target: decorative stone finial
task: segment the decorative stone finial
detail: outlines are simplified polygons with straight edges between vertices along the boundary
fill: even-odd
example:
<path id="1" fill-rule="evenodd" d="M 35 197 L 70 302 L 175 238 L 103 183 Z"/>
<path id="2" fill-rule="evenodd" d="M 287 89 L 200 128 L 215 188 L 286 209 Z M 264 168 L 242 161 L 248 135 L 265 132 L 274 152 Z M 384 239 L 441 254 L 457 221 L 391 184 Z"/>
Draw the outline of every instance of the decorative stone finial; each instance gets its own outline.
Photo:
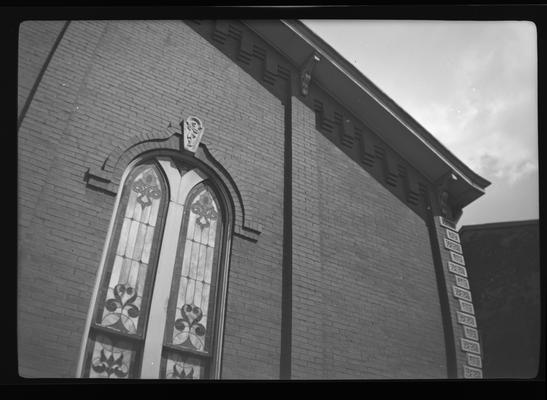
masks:
<path id="1" fill-rule="evenodd" d="M 184 148 L 189 151 L 194 152 L 197 150 L 203 134 L 204 130 L 203 124 L 201 120 L 196 117 L 190 116 L 180 124 L 183 125 L 183 134 Z"/>

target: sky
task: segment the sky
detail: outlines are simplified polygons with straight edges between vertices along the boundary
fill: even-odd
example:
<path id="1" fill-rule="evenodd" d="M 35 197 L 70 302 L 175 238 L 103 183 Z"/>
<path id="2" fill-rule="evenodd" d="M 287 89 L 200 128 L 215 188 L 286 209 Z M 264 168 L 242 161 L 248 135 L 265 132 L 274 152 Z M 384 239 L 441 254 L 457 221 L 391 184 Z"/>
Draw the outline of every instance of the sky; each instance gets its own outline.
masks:
<path id="1" fill-rule="evenodd" d="M 306 25 L 357 68 L 434 136 L 458 158 L 478 174 L 491 182 L 483 195 L 465 208 L 457 226 L 539 218 L 537 94 L 537 42 L 535 24 L 525 21 L 431 21 L 303 20 Z"/>

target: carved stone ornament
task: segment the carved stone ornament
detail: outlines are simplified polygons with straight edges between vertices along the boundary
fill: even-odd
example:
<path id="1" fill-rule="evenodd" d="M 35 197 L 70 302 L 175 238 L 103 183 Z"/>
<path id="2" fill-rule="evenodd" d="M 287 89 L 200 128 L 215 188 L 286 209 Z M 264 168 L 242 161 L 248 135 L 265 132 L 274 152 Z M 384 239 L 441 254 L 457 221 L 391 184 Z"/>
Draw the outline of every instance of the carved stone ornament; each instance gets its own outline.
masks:
<path id="1" fill-rule="evenodd" d="M 204 129 L 202 121 L 199 118 L 190 116 L 182 122 L 183 128 L 184 148 L 189 151 L 194 152 L 198 149 L 199 144 L 203 135 Z"/>
<path id="2" fill-rule="evenodd" d="M 314 53 L 307 61 L 302 68 L 300 73 L 301 81 L 301 92 L 303 96 L 307 96 L 309 91 L 309 84 L 311 80 L 312 71 L 316 63 L 320 61 L 320 58 L 318 54 Z"/>

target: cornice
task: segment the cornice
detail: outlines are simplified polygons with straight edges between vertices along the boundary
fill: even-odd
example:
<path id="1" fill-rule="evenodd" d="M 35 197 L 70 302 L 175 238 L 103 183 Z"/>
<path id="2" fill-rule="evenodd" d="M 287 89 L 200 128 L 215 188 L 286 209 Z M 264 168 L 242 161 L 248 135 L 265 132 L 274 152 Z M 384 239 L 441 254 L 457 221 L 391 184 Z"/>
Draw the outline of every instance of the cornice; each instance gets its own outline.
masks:
<path id="1" fill-rule="evenodd" d="M 287 59 L 294 66 L 304 65 L 311 54 L 317 54 L 321 61 L 314 66 L 312 83 L 321 88 L 371 128 L 375 133 L 414 167 L 434 185 L 449 172 L 458 178 L 449 186 L 451 202 L 458 208 L 462 208 L 484 194 L 484 189 L 491 183 L 473 171 L 446 148 L 430 133 L 343 57 L 302 23 L 298 21 L 280 20 L 282 21 L 243 21 L 246 25 Z"/>

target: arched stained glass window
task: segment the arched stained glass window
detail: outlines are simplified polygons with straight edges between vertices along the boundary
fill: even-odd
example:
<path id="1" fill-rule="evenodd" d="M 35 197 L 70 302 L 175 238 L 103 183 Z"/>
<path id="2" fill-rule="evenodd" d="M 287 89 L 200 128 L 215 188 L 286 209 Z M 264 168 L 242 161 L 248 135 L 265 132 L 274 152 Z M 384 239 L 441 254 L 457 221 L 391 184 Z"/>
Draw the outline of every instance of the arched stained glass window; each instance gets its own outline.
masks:
<path id="1" fill-rule="evenodd" d="M 84 370 L 86 376 L 108 378 L 136 377 L 138 373 L 136 366 L 142 347 L 149 306 L 154 269 L 157 262 L 157 246 L 153 246 L 161 235 L 161 222 L 164 213 L 167 190 L 157 166 L 151 163 L 146 163 L 135 168 L 126 180 L 119 205 L 105 270 L 97 298 L 97 302 L 91 327 L 92 331 Z"/>
<path id="2" fill-rule="evenodd" d="M 125 181 L 112 227 L 111 239 L 106 255 L 89 326 L 87 342 L 81 368 L 81 377 L 118 378 L 181 378 L 198 379 L 211 377 L 213 354 L 217 346 L 215 332 L 217 321 L 220 272 L 226 225 L 218 196 L 208 180 L 199 170 L 182 165 L 167 157 L 161 157 L 156 160 L 141 163 L 132 169 Z"/>
<path id="3" fill-rule="evenodd" d="M 217 271 L 213 266 L 217 264 L 222 223 L 217 200 L 213 191 L 206 184 L 198 184 L 190 193 L 185 203 L 184 220 L 180 234 L 168 308 L 167 315 L 161 371 L 161 378 L 198 378 L 207 373 L 206 367 L 211 356 L 211 336 L 215 314 L 214 295 L 216 291 Z"/>

